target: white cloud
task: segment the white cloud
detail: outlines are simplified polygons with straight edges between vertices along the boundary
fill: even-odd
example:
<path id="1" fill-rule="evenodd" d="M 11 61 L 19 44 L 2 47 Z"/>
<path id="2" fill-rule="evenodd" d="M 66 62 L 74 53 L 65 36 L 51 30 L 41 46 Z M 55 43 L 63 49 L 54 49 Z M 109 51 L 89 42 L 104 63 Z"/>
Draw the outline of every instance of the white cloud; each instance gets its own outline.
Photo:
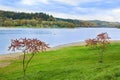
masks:
<path id="1" fill-rule="evenodd" d="M 112 17 L 113 15 L 114 19 L 120 22 L 120 8 L 115 8 L 117 9 L 112 9 L 110 12 Z"/>
<path id="2" fill-rule="evenodd" d="M 81 12 L 88 13 L 93 12 L 91 13 L 95 12 L 94 13 L 97 11 L 100 11 L 100 8 L 99 10 L 96 8 L 87 8 L 75 7 L 75 9 L 73 10 Z"/>
<path id="3" fill-rule="evenodd" d="M 120 13 L 120 8 L 115 8 L 117 9 L 113 9 L 112 12 L 117 14 Z"/>
<path id="4" fill-rule="evenodd" d="M 48 4 L 50 2 L 47 0 L 21 0 L 20 3 L 26 5 L 34 5 L 40 3 Z"/>
<path id="5" fill-rule="evenodd" d="M 12 7 L 8 6 L 0 5 L 0 10 L 10 11 L 21 12 L 26 12 L 31 13 L 29 12 L 34 12 L 36 11 L 24 9 Z"/>
<path id="6" fill-rule="evenodd" d="M 96 11 L 98 13 L 86 14 L 71 14 L 63 13 L 49 12 L 48 13 L 53 15 L 55 17 L 64 18 L 68 19 L 66 18 L 73 19 L 86 20 L 100 20 L 107 21 L 116 22 L 120 22 L 120 17 L 119 12 L 120 14 L 120 9 L 114 9 L 112 10 L 98 10 L 98 12 Z"/>
<path id="7" fill-rule="evenodd" d="M 88 2 L 98 2 L 102 0 L 21 0 L 20 2 L 21 4 L 30 5 L 34 5 L 40 3 L 48 4 L 55 1 L 56 2 L 62 3 L 62 4 L 75 5 L 73 6 L 80 4 Z"/>
<path id="8" fill-rule="evenodd" d="M 17 11 L 19 10 L 13 7 L 8 6 L 0 5 L 0 10 L 11 11 Z"/>
<path id="9" fill-rule="evenodd" d="M 75 5 L 73 6 L 80 4 L 88 2 L 98 2 L 102 0 L 53 0 L 56 1 L 60 2 L 64 4 Z"/>
<path id="10" fill-rule="evenodd" d="M 75 12 L 70 14 L 68 13 L 57 12 L 55 11 L 56 12 L 51 11 L 53 12 L 47 11 L 43 11 L 41 12 L 47 13 L 54 16 L 54 17 L 65 18 L 75 19 L 86 20 L 98 20 L 111 21 L 116 22 L 116 21 L 120 22 L 120 8 L 110 9 L 111 10 L 107 9 L 109 10 L 104 10 L 95 8 L 91 9 L 87 8 L 81 8 L 79 7 L 75 9 L 78 10 L 79 12 L 79 10 L 88 13 L 86 14 L 80 14 L 77 12 L 72 11 Z M 0 10 L 6 10 L 20 12 L 38 12 L 38 10 L 32 10 L 28 9 L 18 8 L 8 6 L 0 5 Z"/>

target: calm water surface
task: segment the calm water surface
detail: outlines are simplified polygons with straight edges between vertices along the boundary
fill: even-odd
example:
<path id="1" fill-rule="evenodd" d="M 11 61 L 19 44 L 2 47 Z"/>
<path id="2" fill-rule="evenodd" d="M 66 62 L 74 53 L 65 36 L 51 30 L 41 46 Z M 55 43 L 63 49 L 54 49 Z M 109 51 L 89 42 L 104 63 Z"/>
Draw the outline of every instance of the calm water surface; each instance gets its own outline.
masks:
<path id="1" fill-rule="evenodd" d="M 83 41 L 86 39 L 91 38 L 95 38 L 96 35 L 103 32 L 107 32 L 112 39 L 113 40 L 120 40 L 120 29 L 114 28 L 85 28 L 69 29 L 43 29 L 39 28 L 41 29 L 37 28 L 38 29 L 30 28 L 0 28 L 0 54 L 4 54 L 9 53 L 11 52 L 7 51 L 8 47 L 10 44 L 11 39 L 16 39 L 23 38 L 27 37 L 25 38 L 36 38 L 40 40 L 44 41 L 50 45 L 52 47 L 59 45 L 70 43 L 74 42 Z"/>

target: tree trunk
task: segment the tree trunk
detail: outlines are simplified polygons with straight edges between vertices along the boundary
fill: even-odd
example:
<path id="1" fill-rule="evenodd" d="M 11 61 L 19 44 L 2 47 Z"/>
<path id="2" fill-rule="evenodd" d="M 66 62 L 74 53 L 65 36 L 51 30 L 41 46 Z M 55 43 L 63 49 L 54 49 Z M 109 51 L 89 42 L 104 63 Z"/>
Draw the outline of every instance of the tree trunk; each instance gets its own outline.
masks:
<path id="1" fill-rule="evenodd" d="M 25 66 L 25 60 L 26 56 L 25 51 L 23 51 L 24 55 L 23 56 L 23 67 L 24 77 L 26 75 Z"/>

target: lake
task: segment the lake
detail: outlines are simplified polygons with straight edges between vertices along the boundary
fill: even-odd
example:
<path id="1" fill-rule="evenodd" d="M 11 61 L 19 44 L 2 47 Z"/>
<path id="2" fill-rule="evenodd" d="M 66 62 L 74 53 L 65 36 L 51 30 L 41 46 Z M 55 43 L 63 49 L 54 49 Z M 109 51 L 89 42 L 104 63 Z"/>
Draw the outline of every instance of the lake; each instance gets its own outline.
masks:
<path id="1" fill-rule="evenodd" d="M 97 34 L 104 32 L 107 32 L 111 38 L 111 40 L 120 40 L 120 29 L 114 28 L 82 28 L 66 29 L 67 28 L 61 29 L 54 29 L 38 28 L 0 28 L 0 54 L 3 54 L 10 53 L 10 51 L 8 51 L 8 46 L 10 45 L 11 39 L 16 39 L 23 38 L 27 37 L 25 38 L 36 38 L 42 41 L 44 41 L 50 45 L 50 47 L 52 47 L 64 44 L 75 42 L 84 41 L 86 39 L 91 38 L 95 38 Z"/>

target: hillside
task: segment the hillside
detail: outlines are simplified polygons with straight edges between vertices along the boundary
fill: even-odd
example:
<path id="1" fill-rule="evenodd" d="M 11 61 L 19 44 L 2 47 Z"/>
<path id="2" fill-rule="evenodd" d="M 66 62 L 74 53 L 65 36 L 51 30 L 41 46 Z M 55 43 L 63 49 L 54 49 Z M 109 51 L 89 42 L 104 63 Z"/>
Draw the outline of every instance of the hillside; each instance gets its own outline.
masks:
<path id="1" fill-rule="evenodd" d="M 0 10 L 0 26 L 3 27 L 32 27 L 37 28 L 35 27 L 42 28 L 68 28 L 83 27 L 116 27 L 120 25 L 120 23 L 116 22 L 110 22 L 95 20 L 90 20 L 92 21 L 86 20 L 87 21 L 83 20 L 79 20 L 69 19 L 56 18 L 51 15 L 44 13 L 30 13 L 20 12 L 4 11 Z"/>
<path id="2" fill-rule="evenodd" d="M 64 21 L 72 23 L 76 25 L 76 27 L 119 27 L 120 25 L 120 23 L 118 22 L 110 22 L 97 20 L 80 20 L 72 19 L 68 19 L 56 18 L 58 21 Z"/>
<path id="3" fill-rule="evenodd" d="M 100 28 L 101 26 L 112 27 L 118 27 L 116 26 L 120 25 L 120 23 L 118 22 L 110 22 L 97 20 L 89 20 L 89 22 L 93 22 L 97 24 Z"/>
<path id="4" fill-rule="evenodd" d="M 110 44 L 104 54 L 103 63 L 98 63 L 98 58 L 99 60 L 98 53 L 100 52 L 99 49 L 93 49 L 83 46 L 75 46 L 63 48 L 57 50 L 45 52 L 44 53 L 36 54 L 31 62 L 27 71 L 27 75 L 25 79 L 23 79 L 22 64 L 22 56 L 16 59 L 4 60 L 0 60 L 0 62 L 9 63 L 7 62 L 11 63 L 7 66 L 5 67 L 0 67 L 0 80 L 120 80 L 120 53 L 119 49 L 120 43 L 112 43 L 111 46 Z"/>

